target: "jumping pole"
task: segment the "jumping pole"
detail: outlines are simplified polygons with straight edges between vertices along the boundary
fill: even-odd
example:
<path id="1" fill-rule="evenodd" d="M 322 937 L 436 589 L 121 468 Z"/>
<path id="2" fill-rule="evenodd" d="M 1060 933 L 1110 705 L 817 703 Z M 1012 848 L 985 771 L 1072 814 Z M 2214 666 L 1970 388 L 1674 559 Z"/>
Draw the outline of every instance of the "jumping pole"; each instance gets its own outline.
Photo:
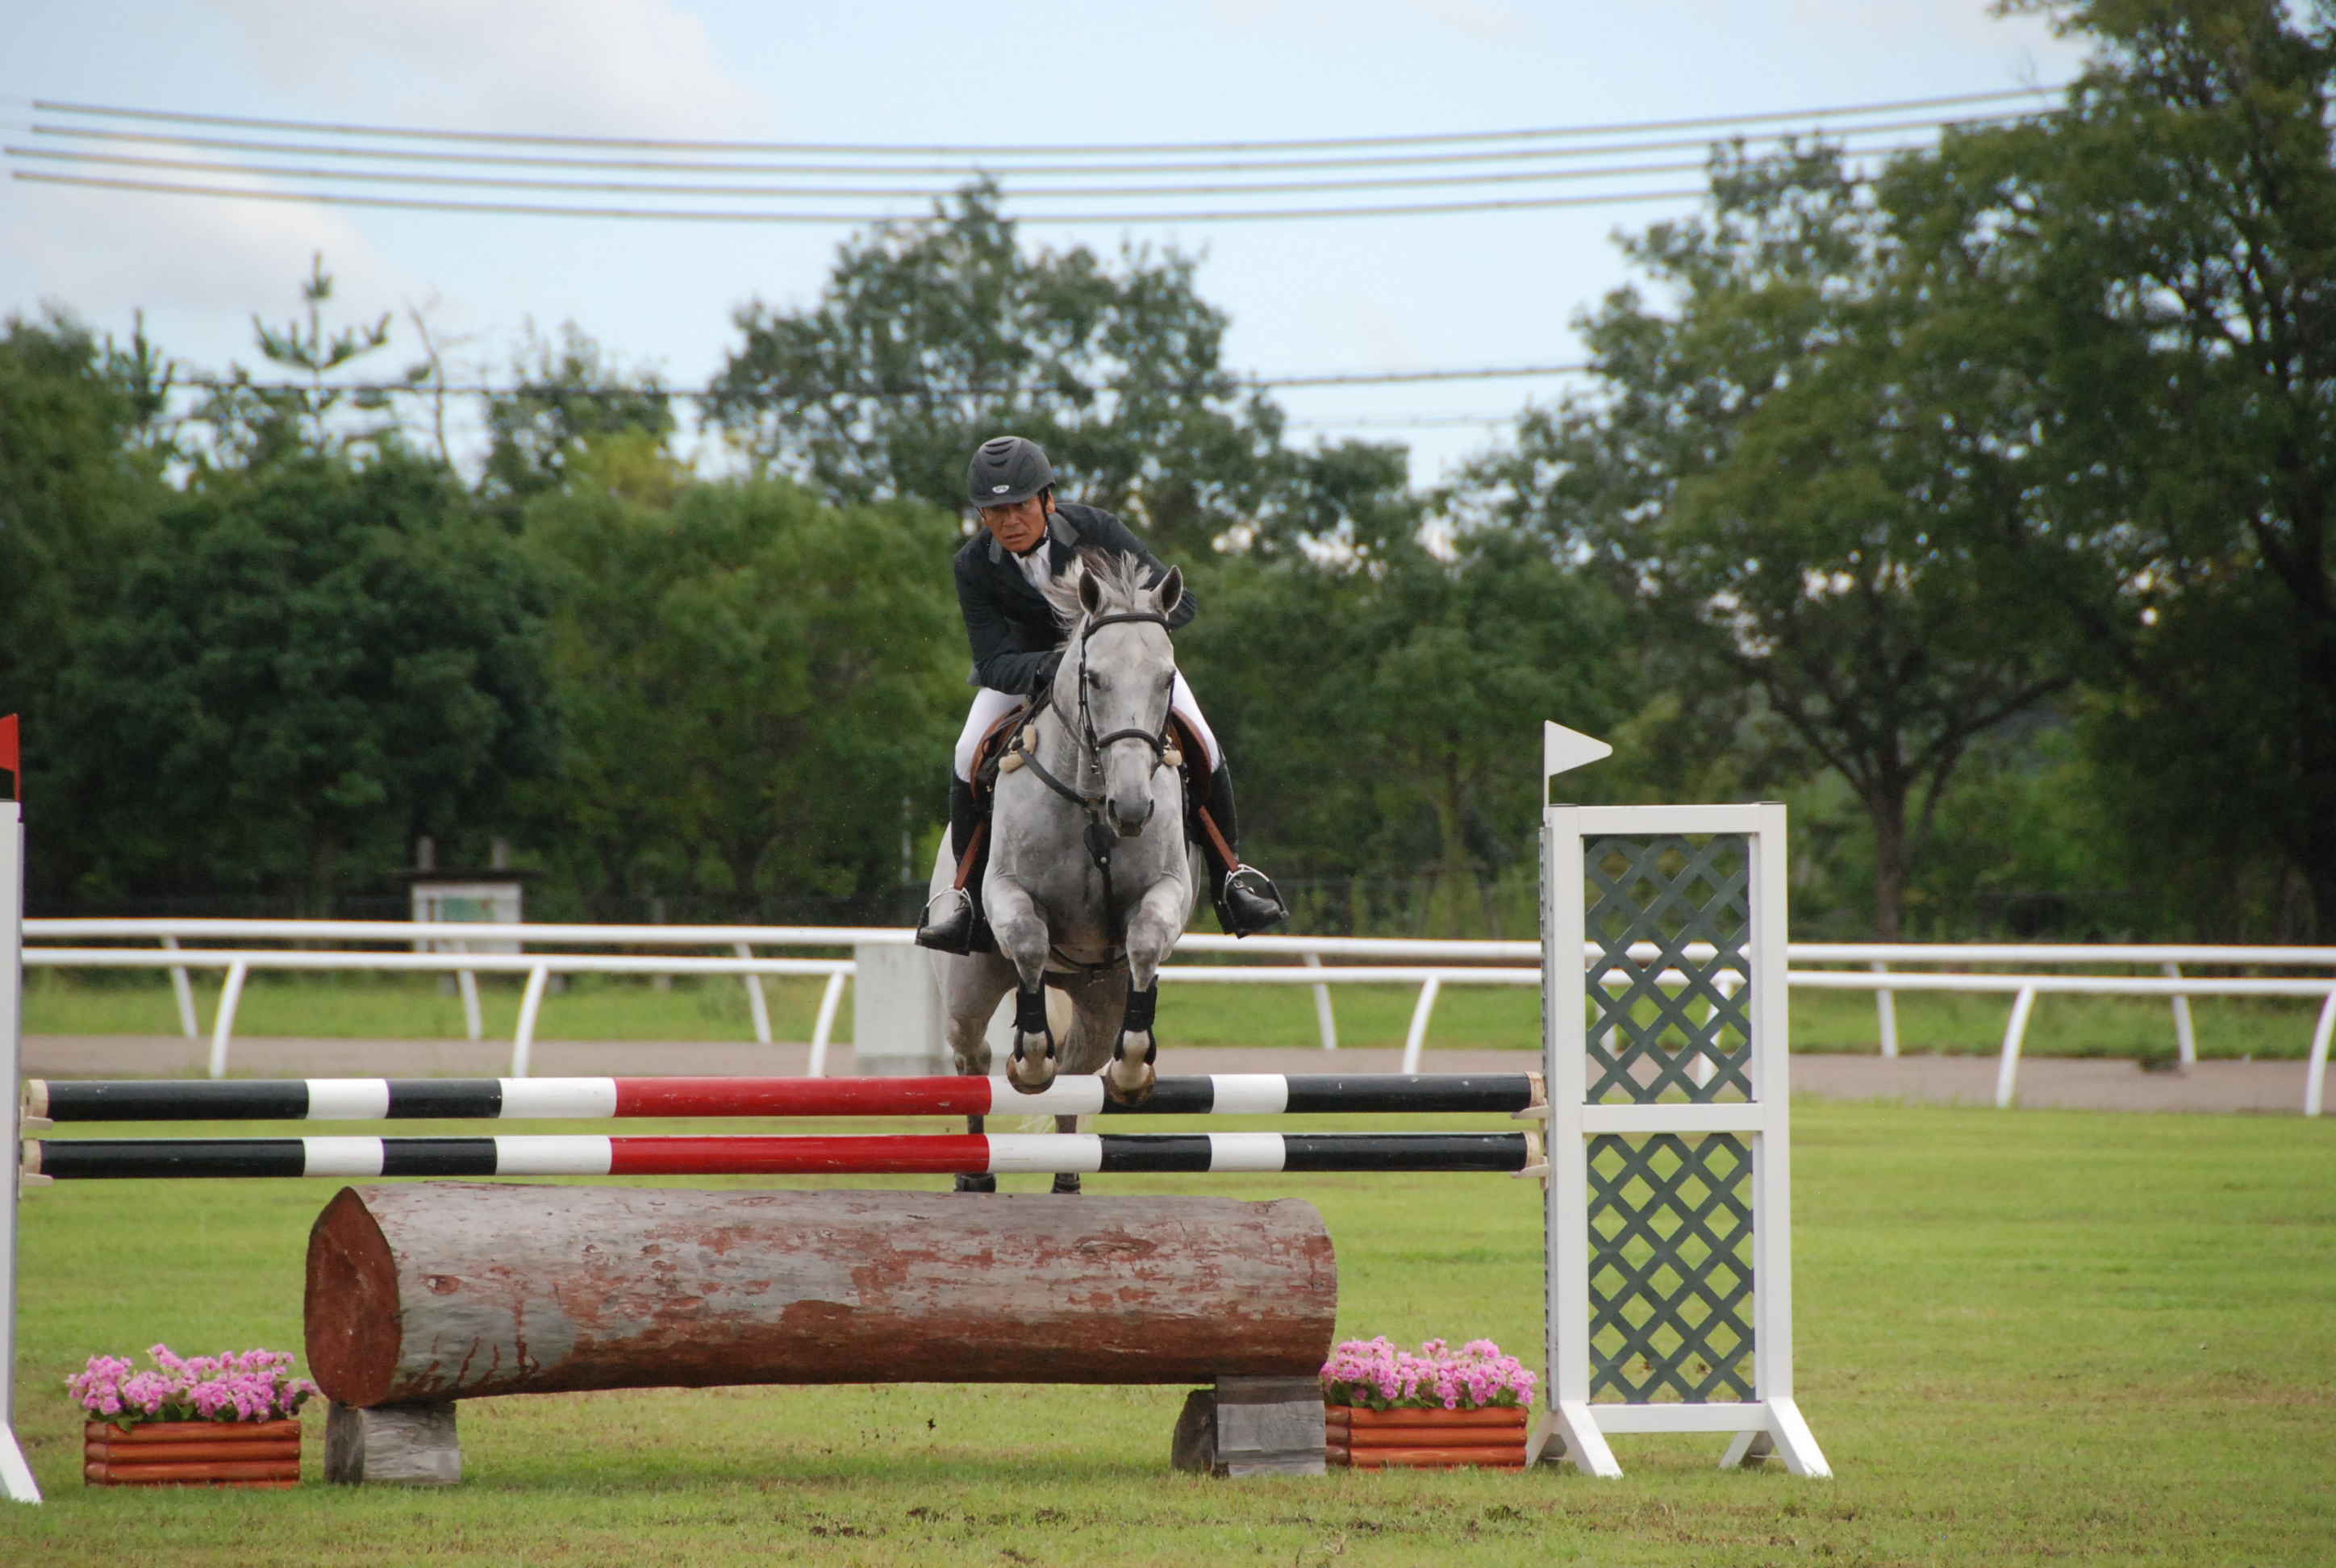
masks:
<path id="1" fill-rule="evenodd" d="M 558 1119 L 1061 1115 L 1209 1115 L 1508 1113 L 1523 1120 L 1546 1105 L 1538 1074 L 1469 1075 L 1222 1075 L 1160 1077 L 1152 1095 L 1134 1106 L 1109 1103 L 1098 1075 L 1065 1076 L 1037 1094 L 1016 1091 L 1003 1076 L 815 1078 L 577 1078 L 33 1081 L 25 1085 L 25 1115 L 63 1122 L 216 1120 Z"/>
<path id="2" fill-rule="evenodd" d="M 12 1086 L 22 1080 L 22 935 L 24 842 L 20 801 L 0 802 L 0 1062 Z M 42 1495 L 14 1434 L 13 1388 L 15 1366 L 16 1297 L 19 1184 L 13 1161 L 5 1184 L 0 1184 L 0 1484 L 15 1502 L 38 1504 Z M 7 769 L 21 797 L 21 765 L 16 744 L 16 718 L 0 719 L 0 768 Z M 14 1095 L 6 1114 L 12 1142 L 22 1134 Z"/>
<path id="3" fill-rule="evenodd" d="M 1148 1135 L 1017 1135 L 345 1137 L 145 1140 L 29 1140 L 24 1145 L 24 1172 L 57 1180 L 242 1177 L 459 1177 L 462 1176 L 1225 1173 L 1541 1172 L 1539 1135 L 1529 1133 L 1307 1134 L 1232 1133 Z"/>

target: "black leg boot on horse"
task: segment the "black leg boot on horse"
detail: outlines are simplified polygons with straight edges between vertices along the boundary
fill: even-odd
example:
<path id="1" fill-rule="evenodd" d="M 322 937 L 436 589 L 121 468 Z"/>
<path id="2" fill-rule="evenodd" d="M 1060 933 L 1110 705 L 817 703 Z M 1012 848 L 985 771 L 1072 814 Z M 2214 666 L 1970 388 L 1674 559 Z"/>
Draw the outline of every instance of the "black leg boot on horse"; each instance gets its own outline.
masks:
<path id="1" fill-rule="evenodd" d="M 973 785 L 952 776 L 950 786 L 950 842 L 957 869 L 952 888 L 930 900 L 914 938 L 918 946 L 959 955 L 995 949 L 984 940 L 988 933 L 978 901 L 982 877 L 988 865 L 990 824 L 980 805 Z"/>
<path id="2" fill-rule="evenodd" d="M 1260 871 L 1240 861 L 1239 829 L 1229 764 L 1221 761 L 1210 781 L 1208 796 L 1197 806 L 1198 839 L 1210 872 L 1210 894 L 1223 930 L 1238 938 L 1257 934 L 1288 919 L 1288 908 L 1272 881 Z"/>

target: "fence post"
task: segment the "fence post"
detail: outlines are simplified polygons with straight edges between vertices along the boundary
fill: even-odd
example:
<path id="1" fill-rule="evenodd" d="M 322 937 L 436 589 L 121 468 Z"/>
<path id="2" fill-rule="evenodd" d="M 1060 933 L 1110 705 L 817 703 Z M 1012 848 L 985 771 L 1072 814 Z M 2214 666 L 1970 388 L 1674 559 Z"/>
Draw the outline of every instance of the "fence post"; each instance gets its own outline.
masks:
<path id="1" fill-rule="evenodd" d="M 184 1038 L 200 1038 L 200 1028 L 189 971 L 182 966 L 172 968 L 170 972 Z M 160 940 L 166 950 L 175 951 L 180 949 L 176 935 L 165 935 Z"/>
<path id="2" fill-rule="evenodd" d="M 768 1010 L 759 975 L 749 973 L 742 976 L 746 992 L 757 1044 L 768 1045 L 773 1043 Z M 750 959 L 753 956 L 749 944 L 741 941 L 735 945 L 735 955 L 742 959 Z"/>
<path id="3" fill-rule="evenodd" d="M 22 979 L 21 944 L 23 842 L 20 804 L 14 801 L 0 802 L 0 1071 L 5 1072 L 7 1144 L 7 1176 L 0 1183 L 0 1490 L 17 1503 L 39 1504 L 41 1494 L 15 1438 L 13 1425 L 16 1290 L 15 1282 L 20 1193 L 17 1153 L 24 1128 L 17 1122 L 22 1114 L 21 997 Z"/>
<path id="4" fill-rule="evenodd" d="M 806 1075 L 814 1077 L 825 1076 L 826 1062 L 832 1028 L 848 978 L 843 970 L 839 969 L 829 976 L 815 1023 Z"/>
<path id="5" fill-rule="evenodd" d="M 2188 998 L 2185 995 L 2175 995 L 2171 1002 L 2177 1043 L 2177 1059 L 2182 1067 L 2195 1065 L 2196 1058 L 2195 1035 Z M 2170 979 L 2181 979 L 2179 963 L 2168 962 L 2162 966 L 2165 976 Z"/>
<path id="6" fill-rule="evenodd" d="M 2331 989 L 2317 1020 L 2310 1055 L 2302 1114 L 2308 1118 L 2322 1115 L 2326 1071 L 2332 1032 L 2336 1032 L 2336 989 Z"/>
<path id="7" fill-rule="evenodd" d="M 1875 993 L 1881 1056 L 1885 1058 L 1894 1058 L 1900 1055 L 1893 992 L 1886 989 L 1877 989 Z M 1871 967 L 1874 973 L 1885 974 L 1889 971 L 1886 961 L 1874 960 Z"/>
<path id="8" fill-rule="evenodd" d="M 2004 1037 L 1999 1069 L 1995 1103 L 1998 1108 L 2010 1108 L 2014 1103 L 2018 1066 L 2025 1032 L 2037 994 L 2033 985 L 2022 988 L 2018 993 Z"/>
<path id="9" fill-rule="evenodd" d="M 1431 975 L 1423 984 L 1410 1024 L 1400 1071 L 1406 1074 L 1416 1074 L 1420 1069 L 1420 1058 L 1428 1025 L 1440 987 L 1440 978 Z"/>
<path id="10" fill-rule="evenodd" d="M 1314 996 L 1321 1047 L 1327 1051 L 1337 1051 L 1338 1044 L 1334 1012 L 1329 984 L 1317 984 L 1312 988 Z M 1306 967 L 1315 969 L 1322 968 L 1319 953 L 1309 952 L 1302 955 Z"/>
<path id="11" fill-rule="evenodd" d="M 458 972 L 458 987 L 463 1006 L 468 1039 L 475 1042 L 483 1038 L 482 1018 L 475 974 L 466 969 Z M 468 952 L 471 949 L 468 942 L 458 944 L 457 951 Z"/>
<path id="12" fill-rule="evenodd" d="M 227 1070 L 229 1044 L 236 1015 L 248 970 L 248 960 L 238 959 L 229 964 L 216 1014 L 208 1072 L 211 1079 L 223 1078 Z"/>
<path id="13" fill-rule="evenodd" d="M 539 965 L 531 968 L 523 995 L 514 1037 L 510 1076 L 515 1078 L 526 1078 L 530 1073 L 532 1042 L 549 976 L 549 966 Z"/>

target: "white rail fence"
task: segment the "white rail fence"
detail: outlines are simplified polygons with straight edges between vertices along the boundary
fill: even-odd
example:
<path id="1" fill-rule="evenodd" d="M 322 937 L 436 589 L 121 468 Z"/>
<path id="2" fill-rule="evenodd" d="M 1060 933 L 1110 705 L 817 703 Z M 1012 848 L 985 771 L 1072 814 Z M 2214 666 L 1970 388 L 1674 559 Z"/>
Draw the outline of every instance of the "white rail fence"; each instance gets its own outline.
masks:
<path id="1" fill-rule="evenodd" d="M 526 1076 L 543 997 L 553 974 L 732 975 L 743 980 L 758 1043 L 773 1042 L 763 976 L 824 977 L 807 1071 L 823 1076 L 835 1018 L 857 966 L 853 959 L 754 957 L 754 948 L 906 947 L 911 933 L 898 928 L 443 923 L 202 920 L 26 920 L 26 968 L 170 969 L 183 1034 L 200 1038 L 190 970 L 225 972 L 211 1033 L 210 1076 L 224 1076 L 244 981 L 254 969 L 453 973 L 459 979 L 471 1039 L 483 1037 L 474 976 L 481 972 L 526 975 L 511 1059 L 511 1076 Z M 2011 995 L 2013 1001 L 2000 1055 L 1996 1105 L 2013 1105 L 2026 1028 L 2040 994 L 2166 997 L 2170 1002 L 2178 1063 L 2197 1060 L 2188 998 L 2196 996 L 2321 998 L 2309 1051 L 2303 1115 L 2321 1115 L 2331 1036 L 2336 1036 L 2336 976 L 2185 976 L 2181 966 L 2336 971 L 2336 949 L 2153 944 L 2092 945 L 1790 943 L 1787 963 L 1856 965 L 1858 969 L 1790 969 L 1787 984 L 1807 989 L 1873 991 L 1883 1057 L 1899 1055 L 1894 998 L 1903 990 Z M 1436 1003 L 1445 985 L 1539 986 L 1541 945 L 1531 941 L 1270 936 L 1243 940 L 1194 933 L 1180 942 L 1180 954 L 1296 957 L 1298 964 L 1169 964 L 1162 977 L 1175 983 L 1311 986 L 1322 1049 L 1338 1049 L 1332 984 L 1418 985 L 1401 1070 L 1417 1072 Z M 518 950 L 522 944 L 728 949 L 732 956 Z M 408 944 L 417 951 L 185 947 L 189 941 Z M 1966 967 L 1984 964 L 2050 968 L 2156 967 L 2158 975 L 1985 972 Z M 32 944 L 154 941 L 154 949 Z"/>

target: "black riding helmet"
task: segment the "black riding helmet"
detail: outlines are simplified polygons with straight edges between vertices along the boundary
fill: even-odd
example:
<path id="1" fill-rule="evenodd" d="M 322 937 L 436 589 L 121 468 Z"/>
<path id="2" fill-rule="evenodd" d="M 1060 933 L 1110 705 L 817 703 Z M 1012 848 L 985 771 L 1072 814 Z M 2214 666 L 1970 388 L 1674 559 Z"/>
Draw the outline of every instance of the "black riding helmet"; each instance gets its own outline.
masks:
<path id="1" fill-rule="evenodd" d="M 969 463 L 967 479 L 969 502 L 977 508 L 1012 505 L 1029 499 L 1052 486 L 1055 477 L 1045 451 L 1036 443 L 1021 437 L 1009 435 L 992 438 L 980 445 Z"/>

